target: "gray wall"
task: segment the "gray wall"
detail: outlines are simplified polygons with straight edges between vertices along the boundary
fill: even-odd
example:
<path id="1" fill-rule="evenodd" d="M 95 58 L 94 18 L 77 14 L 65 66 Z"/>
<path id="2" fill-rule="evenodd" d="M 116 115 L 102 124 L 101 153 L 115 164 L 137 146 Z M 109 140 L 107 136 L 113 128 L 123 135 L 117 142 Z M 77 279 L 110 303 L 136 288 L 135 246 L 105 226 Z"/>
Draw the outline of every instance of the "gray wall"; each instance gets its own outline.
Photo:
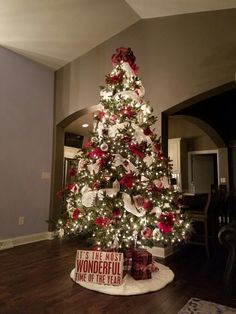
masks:
<path id="1" fill-rule="evenodd" d="M 1 187 L 0 188 L 0 239 L 8 238 L 47 231 L 49 227 L 45 221 L 49 216 L 50 186 L 50 178 L 47 178 L 51 171 L 53 126 L 53 109 L 54 73 L 45 67 L 35 63 L 21 56 L 0 47 L 0 116 L 1 120 L 0 127 L 0 145 L 1 149 L 0 158 Z M 25 221 L 23 225 L 18 225 L 18 220 L 20 216 L 24 217 Z"/>
<path id="2" fill-rule="evenodd" d="M 111 71 L 111 56 L 117 47 L 128 46 L 132 48 L 137 58 L 137 64 L 140 68 L 139 75 L 143 82 L 146 92 L 145 99 L 150 101 L 160 119 L 161 112 L 190 98 L 234 80 L 236 65 L 236 9 L 180 15 L 139 21 L 132 26 L 61 69 L 56 74 L 56 123 L 60 122 L 72 113 L 88 106 L 97 104 L 99 100 L 99 85 L 104 84 L 105 75 Z"/>

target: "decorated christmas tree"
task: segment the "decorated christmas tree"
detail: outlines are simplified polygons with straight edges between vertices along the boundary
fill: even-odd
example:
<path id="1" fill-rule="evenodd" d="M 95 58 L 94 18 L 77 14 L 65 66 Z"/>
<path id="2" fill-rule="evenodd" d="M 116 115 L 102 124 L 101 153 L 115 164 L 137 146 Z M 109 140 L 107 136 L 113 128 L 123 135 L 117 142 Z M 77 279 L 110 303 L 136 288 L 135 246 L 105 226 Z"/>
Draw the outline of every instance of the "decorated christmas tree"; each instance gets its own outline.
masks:
<path id="1" fill-rule="evenodd" d="M 145 91 L 138 74 L 138 69 L 135 63 L 135 56 L 130 48 L 118 48 L 112 58 L 113 69 L 105 78 L 105 86 L 101 87 L 99 106 L 103 108 L 94 115 L 94 128 L 90 139 L 83 149 L 78 152 L 73 166 L 68 173 L 74 181 L 59 193 L 65 205 L 57 224 L 60 236 L 76 236 L 84 233 L 92 242 L 95 248 L 103 250 L 121 250 L 129 247 L 132 243 L 140 247 L 178 242 L 184 239 L 189 224 L 181 213 L 180 200 L 180 194 L 170 185 L 171 173 L 171 162 L 163 156 L 159 135 L 155 133 L 154 125 L 157 120 L 150 105 L 143 98 Z"/>

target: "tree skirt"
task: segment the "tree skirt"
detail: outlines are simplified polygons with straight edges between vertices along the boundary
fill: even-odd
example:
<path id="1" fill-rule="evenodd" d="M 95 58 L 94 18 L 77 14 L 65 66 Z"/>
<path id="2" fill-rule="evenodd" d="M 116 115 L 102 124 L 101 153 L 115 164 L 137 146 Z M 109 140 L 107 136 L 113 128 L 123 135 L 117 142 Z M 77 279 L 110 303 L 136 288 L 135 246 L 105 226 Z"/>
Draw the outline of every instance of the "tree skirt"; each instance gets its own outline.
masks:
<path id="1" fill-rule="evenodd" d="M 173 281 L 174 277 L 174 273 L 168 267 L 161 264 L 158 264 L 159 271 L 152 273 L 152 279 L 140 280 L 135 280 L 131 275 L 127 274 L 123 279 L 123 283 L 119 286 L 103 285 L 91 283 L 75 281 L 75 269 L 72 270 L 70 276 L 72 280 L 73 280 L 81 286 L 85 288 L 107 294 L 112 295 L 121 295 L 125 296 L 142 294 L 159 290 L 163 288 L 168 284 Z"/>

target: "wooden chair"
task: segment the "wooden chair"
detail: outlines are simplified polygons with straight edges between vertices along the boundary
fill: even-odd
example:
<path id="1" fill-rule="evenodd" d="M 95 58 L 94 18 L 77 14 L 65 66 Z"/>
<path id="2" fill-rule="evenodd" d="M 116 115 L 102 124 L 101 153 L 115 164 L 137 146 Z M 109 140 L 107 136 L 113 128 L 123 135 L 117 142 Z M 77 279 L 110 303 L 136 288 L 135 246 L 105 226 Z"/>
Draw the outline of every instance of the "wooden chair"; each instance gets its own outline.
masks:
<path id="1" fill-rule="evenodd" d="M 221 228 L 218 235 L 220 243 L 227 249 L 228 253 L 228 257 L 225 269 L 224 278 L 224 280 L 226 291 L 234 300 L 236 303 L 236 221 L 234 221 L 226 225 Z"/>
<path id="2" fill-rule="evenodd" d="M 217 237 L 217 224 L 218 216 L 216 212 L 213 212 L 216 208 L 218 192 L 217 188 L 212 186 L 210 191 L 207 195 L 207 199 L 203 208 L 193 209 L 194 210 L 189 209 L 188 212 L 193 228 L 193 232 L 189 239 L 188 243 L 198 245 L 205 246 L 206 254 L 208 258 L 210 257 L 209 242 L 210 238 Z M 197 232 L 196 228 L 196 224 L 201 224 L 203 228 L 202 232 Z"/>

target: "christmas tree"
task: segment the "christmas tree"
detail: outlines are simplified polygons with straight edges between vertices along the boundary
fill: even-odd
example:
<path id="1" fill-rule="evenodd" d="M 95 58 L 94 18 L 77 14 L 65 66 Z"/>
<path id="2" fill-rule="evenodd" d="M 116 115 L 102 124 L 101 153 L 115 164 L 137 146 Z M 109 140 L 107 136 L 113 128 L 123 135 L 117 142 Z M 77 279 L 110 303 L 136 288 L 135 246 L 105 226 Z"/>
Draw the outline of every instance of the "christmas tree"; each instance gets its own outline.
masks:
<path id="1" fill-rule="evenodd" d="M 67 236 L 85 234 L 93 243 L 97 249 L 108 250 L 122 250 L 134 243 L 138 246 L 152 246 L 158 244 L 165 244 L 183 240 L 189 225 L 181 212 L 179 199 L 180 195 L 170 184 L 171 174 L 171 165 L 169 160 L 164 157 L 161 148 L 160 140 L 153 127 L 157 119 L 153 114 L 153 109 L 143 98 L 145 91 L 141 81 L 138 76 L 138 69 L 135 63 L 136 58 L 130 48 L 118 48 L 112 58 L 113 69 L 105 78 L 106 85 L 101 87 L 100 98 L 100 105 L 102 109 L 95 114 L 93 132 L 89 141 L 84 149 L 78 152 L 74 165 L 70 170 L 70 176 L 74 181 L 59 193 L 64 201 L 65 208 L 57 224 L 60 236 Z"/>

